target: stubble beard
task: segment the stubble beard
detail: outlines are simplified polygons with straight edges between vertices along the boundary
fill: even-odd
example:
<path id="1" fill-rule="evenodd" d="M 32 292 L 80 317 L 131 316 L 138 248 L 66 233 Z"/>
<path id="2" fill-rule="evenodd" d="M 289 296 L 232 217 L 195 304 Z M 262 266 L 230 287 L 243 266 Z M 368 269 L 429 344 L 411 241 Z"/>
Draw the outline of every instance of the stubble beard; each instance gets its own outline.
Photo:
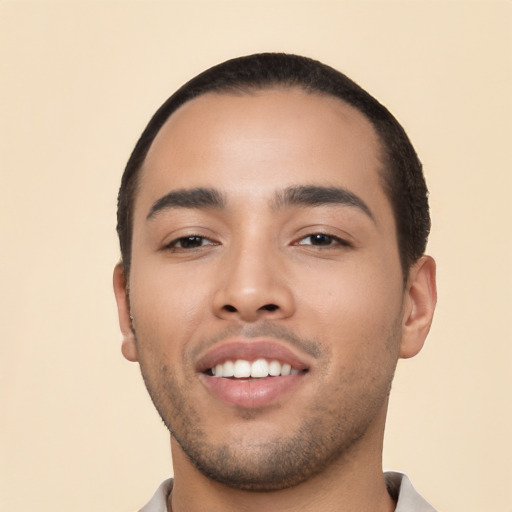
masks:
<path id="1" fill-rule="evenodd" d="M 224 442 L 211 443 L 206 420 L 199 413 L 188 398 L 189 392 L 186 386 L 180 383 L 165 364 L 159 368 L 158 384 L 153 383 L 141 362 L 141 371 L 148 391 L 164 423 L 192 464 L 206 477 L 235 489 L 264 492 L 281 490 L 298 485 L 321 473 L 334 464 L 347 460 L 381 410 L 386 407 L 397 359 L 391 354 L 389 366 L 377 375 L 369 376 L 355 370 L 338 381 L 333 396 L 341 397 L 339 402 L 318 403 L 306 411 L 301 411 L 304 417 L 299 426 L 277 437 L 263 441 L 249 440 L 244 436 Z M 398 334 L 394 325 L 385 349 L 395 352 Z M 249 412 L 246 419 L 250 421 L 257 412 Z"/>
<path id="2" fill-rule="evenodd" d="M 171 433 L 194 466 L 206 477 L 235 489 L 260 492 L 276 491 L 296 486 L 310 479 L 341 459 L 348 457 L 352 449 L 364 435 L 368 425 L 358 430 L 354 425 L 339 423 L 336 428 L 322 435 L 323 421 L 311 418 L 304 421 L 297 430 L 264 442 L 232 442 L 215 445 L 207 444 L 204 429 L 196 428 L 186 431 L 184 436 L 168 427 Z M 316 411 L 316 418 L 323 416 Z"/>

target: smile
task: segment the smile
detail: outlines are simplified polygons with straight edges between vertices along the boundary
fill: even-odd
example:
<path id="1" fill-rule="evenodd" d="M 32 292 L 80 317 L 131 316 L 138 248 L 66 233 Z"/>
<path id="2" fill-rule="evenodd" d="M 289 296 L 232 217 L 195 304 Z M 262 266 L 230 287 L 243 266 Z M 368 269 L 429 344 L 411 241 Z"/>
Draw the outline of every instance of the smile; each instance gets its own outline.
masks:
<path id="1" fill-rule="evenodd" d="M 201 381 L 211 396 L 230 406 L 253 409 L 267 406 L 285 399 L 298 388 L 308 375 L 311 368 L 307 354 L 298 354 L 295 350 L 288 348 L 285 344 L 268 340 L 249 340 L 245 339 L 221 343 L 210 349 L 198 362 L 196 368 Z"/>
<path id="2" fill-rule="evenodd" d="M 214 367 L 209 369 L 206 373 L 215 377 L 234 378 L 260 378 L 296 375 L 303 371 L 297 368 L 293 368 L 290 364 L 281 362 L 277 360 L 269 360 L 261 358 L 252 362 L 244 359 L 238 359 L 235 361 L 228 360 L 223 363 L 219 363 Z"/>

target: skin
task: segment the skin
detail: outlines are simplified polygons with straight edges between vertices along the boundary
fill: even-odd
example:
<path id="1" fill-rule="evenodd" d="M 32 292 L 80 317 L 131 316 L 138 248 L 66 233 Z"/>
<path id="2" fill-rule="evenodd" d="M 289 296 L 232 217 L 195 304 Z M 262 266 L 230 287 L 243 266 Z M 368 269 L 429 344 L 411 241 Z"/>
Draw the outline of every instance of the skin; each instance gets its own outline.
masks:
<path id="1" fill-rule="evenodd" d="M 421 348 L 430 326 L 435 305 L 435 263 L 425 255 L 411 269 L 404 289 L 392 209 L 383 189 L 378 140 L 370 123 L 358 111 L 334 98 L 288 89 L 261 91 L 250 95 L 206 94 L 185 104 L 169 119 L 155 139 L 144 164 L 135 205 L 132 263 L 129 279 L 119 264 L 113 273 L 125 358 L 138 362 L 152 399 L 170 430 L 175 482 L 168 509 L 176 512 L 210 510 L 391 511 L 396 506 L 387 493 L 381 469 L 382 441 L 390 386 L 398 357 L 413 357 Z M 235 338 L 249 344 L 262 338 L 291 351 L 308 367 L 296 386 L 262 407 L 239 407 L 214 397 L 197 365 L 201 356 Z M 340 187 L 361 199 L 368 209 L 346 204 L 293 204 L 277 200 L 288 187 Z M 158 201 L 171 191 L 189 191 L 198 187 L 215 189 L 224 200 L 223 207 L 177 207 L 160 209 L 151 215 Z M 183 237 L 193 237 L 191 244 L 183 246 Z"/>

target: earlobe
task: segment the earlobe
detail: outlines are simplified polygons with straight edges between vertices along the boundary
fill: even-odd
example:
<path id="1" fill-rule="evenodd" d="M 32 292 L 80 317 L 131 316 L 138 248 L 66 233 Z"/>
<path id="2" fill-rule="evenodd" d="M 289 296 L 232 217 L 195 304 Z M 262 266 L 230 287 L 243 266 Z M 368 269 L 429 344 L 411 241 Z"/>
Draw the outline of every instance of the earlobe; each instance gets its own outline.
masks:
<path id="1" fill-rule="evenodd" d="M 134 362 L 138 361 L 137 347 L 135 338 L 135 334 L 133 329 L 126 283 L 124 268 L 120 262 L 115 268 L 113 275 L 113 284 L 115 296 L 117 304 L 119 323 L 122 335 L 122 343 L 121 350 L 124 357 L 128 360 Z"/>
<path id="2" fill-rule="evenodd" d="M 436 281 L 436 268 L 435 261 L 429 256 L 423 256 L 418 261 L 411 269 L 404 298 L 404 312 L 402 330 L 402 339 L 400 349 L 400 358 L 409 358 L 417 355 L 423 346 L 431 325 L 437 300 Z"/>

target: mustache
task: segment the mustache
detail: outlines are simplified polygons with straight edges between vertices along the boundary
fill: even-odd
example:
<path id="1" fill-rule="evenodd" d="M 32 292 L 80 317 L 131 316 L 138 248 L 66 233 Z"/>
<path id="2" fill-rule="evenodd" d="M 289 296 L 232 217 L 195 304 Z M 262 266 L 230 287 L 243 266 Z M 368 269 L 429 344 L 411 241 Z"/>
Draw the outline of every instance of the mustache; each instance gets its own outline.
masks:
<path id="1" fill-rule="evenodd" d="M 211 336 L 203 338 L 196 344 L 191 349 L 189 356 L 191 360 L 197 359 L 199 355 L 211 347 L 225 339 L 232 337 L 241 337 L 249 339 L 254 338 L 270 338 L 284 340 L 294 347 L 308 354 L 316 359 L 318 359 L 325 355 L 320 343 L 315 338 L 303 337 L 298 335 L 290 329 L 281 325 L 277 325 L 269 321 L 262 321 L 256 324 L 246 325 L 233 325 L 226 328 Z"/>

